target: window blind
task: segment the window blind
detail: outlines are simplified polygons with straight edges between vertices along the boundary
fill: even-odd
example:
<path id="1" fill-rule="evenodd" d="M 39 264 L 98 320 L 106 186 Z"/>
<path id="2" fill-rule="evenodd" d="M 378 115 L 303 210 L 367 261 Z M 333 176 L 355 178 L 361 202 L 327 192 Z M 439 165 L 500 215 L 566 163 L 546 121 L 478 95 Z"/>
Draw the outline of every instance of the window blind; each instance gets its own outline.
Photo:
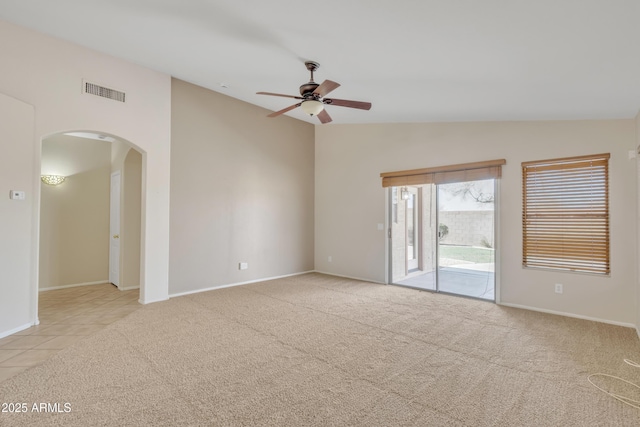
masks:
<path id="1" fill-rule="evenodd" d="M 503 159 L 486 161 L 471 163 L 442 166 L 420 169 L 381 173 L 383 187 L 412 186 L 426 184 L 440 184 L 488 179 L 496 179 L 501 177 L 501 166 L 507 162 Z"/>
<path id="2" fill-rule="evenodd" d="M 609 224 L 608 161 L 611 155 L 607 154 L 566 158 L 522 163 L 523 183 L 523 265 L 527 267 L 536 267 L 581 272 L 604 274 L 610 274 L 609 247 L 610 243 Z"/>

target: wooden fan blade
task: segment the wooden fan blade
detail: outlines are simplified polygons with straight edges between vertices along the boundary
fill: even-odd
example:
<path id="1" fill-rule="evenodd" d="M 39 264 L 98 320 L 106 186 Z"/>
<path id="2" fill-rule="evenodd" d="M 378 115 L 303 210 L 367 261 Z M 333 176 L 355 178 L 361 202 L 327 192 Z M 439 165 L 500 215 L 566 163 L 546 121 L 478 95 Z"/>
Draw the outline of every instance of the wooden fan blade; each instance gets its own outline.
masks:
<path id="1" fill-rule="evenodd" d="M 318 95 L 319 97 L 323 97 L 340 86 L 340 84 L 329 80 L 325 80 L 321 85 L 317 87 L 313 93 L 314 95 Z"/>
<path id="2" fill-rule="evenodd" d="M 317 116 L 321 123 L 326 124 L 324 123 L 328 123 L 332 121 L 332 119 L 325 109 L 324 111 L 324 108 L 319 114 L 318 112 Z"/>
<path id="3" fill-rule="evenodd" d="M 366 110 L 370 110 L 372 104 L 369 102 L 354 101 L 350 100 L 334 99 L 323 99 L 322 102 L 328 105 L 333 105 L 346 107 L 359 109 Z"/>
<path id="4" fill-rule="evenodd" d="M 272 113 L 267 116 L 268 117 L 276 117 L 287 112 L 296 108 L 300 106 L 301 104 L 302 103 L 298 103 L 281 110 Z"/>
<path id="5" fill-rule="evenodd" d="M 256 94 L 266 95 L 284 97 L 298 99 L 305 99 L 299 96 L 295 96 L 283 94 L 274 93 L 266 92 L 257 92 Z"/>

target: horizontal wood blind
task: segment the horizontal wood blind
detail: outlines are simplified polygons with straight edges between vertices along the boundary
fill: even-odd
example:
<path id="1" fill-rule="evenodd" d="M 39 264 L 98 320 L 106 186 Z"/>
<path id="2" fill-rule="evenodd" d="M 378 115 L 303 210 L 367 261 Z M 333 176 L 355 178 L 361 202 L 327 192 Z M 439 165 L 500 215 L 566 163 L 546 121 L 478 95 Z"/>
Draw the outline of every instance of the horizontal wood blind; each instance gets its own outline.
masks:
<path id="1" fill-rule="evenodd" d="M 428 168 L 393 172 L 381 173 L 383 187 L 420 185 L 425 184 L 440 184 L 497 178 L 501 178 L 501 166 L 507 162 L 503 159 L 498 160 L 443 166 Z"/>
<path id="2" fill-rule="evenodd" d="M 523 181 L 523 265 L 529 267 L 537 267 L 582 272 L 610 274 L 609 243 L 610 245 L 609 222 L 608 162 L 610 154 L 595 155 L 522 163 Z"/>

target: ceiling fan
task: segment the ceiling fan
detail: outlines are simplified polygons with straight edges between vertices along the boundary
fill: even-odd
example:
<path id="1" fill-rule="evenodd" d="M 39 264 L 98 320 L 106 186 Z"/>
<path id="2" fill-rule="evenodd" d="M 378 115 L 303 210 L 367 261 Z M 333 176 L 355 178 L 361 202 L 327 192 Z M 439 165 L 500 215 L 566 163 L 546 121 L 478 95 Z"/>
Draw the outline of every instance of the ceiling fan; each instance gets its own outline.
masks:
<path id="1" fill-rule="evenodd" d="M 313 76 L 314 72 L 319 68 L 320 64 L 313 61 L 306 61 L 305 65 L 311 74 L 310 81 L 300 86 L 300 96 L 294 96 L 290 95 L 266 92 L 257 92 L 257 94 L 284 97 L 297 99 L 302 101 L 298 103 L 278 111 L 269 114 L 268 117 L 275 117 L 299 107 L 306 113 L 312 116 L 316 115 L 322 124 L 332 122 L 331 118 L 324 108 L 325 105 L 332 105 L 359 109 L 366 110 L 370 110 L 372 104 L 368 102 L 355 101 L 330 98 L 324 98 L 326 95 L 340 86 L 340 84 L 326 79 L 321 85 L 314 82 Z"/>

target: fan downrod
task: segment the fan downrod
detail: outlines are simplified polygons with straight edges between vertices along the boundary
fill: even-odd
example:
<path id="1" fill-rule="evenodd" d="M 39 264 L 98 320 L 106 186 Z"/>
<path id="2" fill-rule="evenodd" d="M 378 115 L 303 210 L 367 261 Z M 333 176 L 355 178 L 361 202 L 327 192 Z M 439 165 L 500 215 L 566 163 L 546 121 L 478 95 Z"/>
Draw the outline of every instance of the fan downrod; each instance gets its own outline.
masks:
<path id="1" fill-rule="evenodd" d="M 313 74 L 320 66 L 319 62 L 311 61 L 305 61 L 305 65 L 308 71 L 310 71 L 311 76 L 309 82 L 304 84 L 299 87 L 301 96 L 306 97 L 312 98 L 311 94 L 315 91 L 319 84 L 315 83 Z"/>

